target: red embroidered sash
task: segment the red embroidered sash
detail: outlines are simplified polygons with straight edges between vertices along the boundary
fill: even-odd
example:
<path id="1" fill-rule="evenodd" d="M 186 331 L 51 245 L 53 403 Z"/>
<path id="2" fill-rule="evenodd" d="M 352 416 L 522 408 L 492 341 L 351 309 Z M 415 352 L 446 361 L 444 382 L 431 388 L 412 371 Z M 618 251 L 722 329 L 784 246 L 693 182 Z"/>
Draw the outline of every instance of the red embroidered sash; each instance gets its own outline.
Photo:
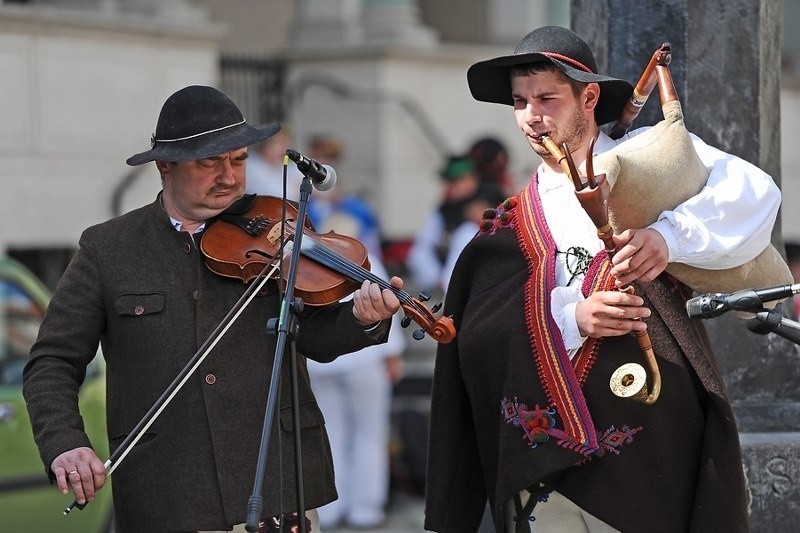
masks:
<path id="1" fill-rule="evenodd" d="M 550 402 L 557 410 L 564 425 L 564 435 L 559 444 L 588 456 L 598 448 L 597 434 L 581 388 L 595 360 L 600 343 L 598 339 L 589 338 L 570 361 L 561 333 L 550 312 L 551 293 L 556 285 L 555 272 L 556 245 L 547 225 L 538 191 L 538 180 L 536 176 L 519 195 L 514 229 L 521 249 L 529 266 L 529 275 L 525 290 L 525 315 L 533 356 L 536 362 L 541 383 Z M 610 274 L 611 265 L 604 251 L 595 256 L 582 284 L 582 290 L 585 295 L 598 290 L 614 290 L 614 278 Z"/>

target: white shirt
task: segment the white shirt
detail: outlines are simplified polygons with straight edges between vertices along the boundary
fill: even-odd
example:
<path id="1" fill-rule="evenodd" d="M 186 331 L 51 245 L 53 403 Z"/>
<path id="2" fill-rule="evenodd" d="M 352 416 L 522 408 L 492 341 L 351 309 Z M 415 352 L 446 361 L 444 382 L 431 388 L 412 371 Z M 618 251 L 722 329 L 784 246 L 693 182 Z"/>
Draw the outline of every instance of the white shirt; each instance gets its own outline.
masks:
<path id="1" fill-rule="evenodd" d="M 708 145 L 695 136 L 691 136 L 697 153 L 710 172 L 707 184 L 698 194 L 670 211 L 664 211 L 650 227 L 659 232 L 664 238 L 669 250 L 669 261 L 709 269 L 723 269 L 739 266 L 756 257 L 770 242 L 771 233 L 781 201 L 780 191 L 769 175 L 746 161 Z M 596 228 L 576 198 L 571 180 L 542 163 L 538 168 L 539 190 L 546 219 L 559 251 L 565 251 L 572 246 L 583 246 L 593 255 L 603 248 L 602 242 L 596 235 Z M 558 254 L 556 261 L 556 281 L 558 285 L 551 293 L 551 312 L 561 332 L 567 348 L 573 355 L 586 339 L 580 335 L 575 316 L 575 306 L 584 299 L 580 289 L 584 275 L 578 275 L 570 286 L 566 285 L 571 276 L 567 268 L 565 254 Z M 595 154 L 606 152 L 618 143 L 644 132 L 647 128 L 639 128 L 616 141 L 601 132 L 595 146 Z"/>

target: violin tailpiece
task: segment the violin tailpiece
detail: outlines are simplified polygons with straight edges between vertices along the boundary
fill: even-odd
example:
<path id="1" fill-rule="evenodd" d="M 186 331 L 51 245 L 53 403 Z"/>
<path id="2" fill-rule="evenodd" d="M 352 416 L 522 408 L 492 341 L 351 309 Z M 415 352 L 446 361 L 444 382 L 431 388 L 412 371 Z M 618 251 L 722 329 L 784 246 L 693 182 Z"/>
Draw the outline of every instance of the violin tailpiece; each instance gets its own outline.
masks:
<path id="1" fill-rule="evenodd" d="M 260 215 L 256 217 L 252 218 L 245 217 L 226 212 L 219 215 L 219 219 L 234 225 L 238 227 L 250 235 L 255 236 L 260 235 L 268 225 L 269 221 Z"/>

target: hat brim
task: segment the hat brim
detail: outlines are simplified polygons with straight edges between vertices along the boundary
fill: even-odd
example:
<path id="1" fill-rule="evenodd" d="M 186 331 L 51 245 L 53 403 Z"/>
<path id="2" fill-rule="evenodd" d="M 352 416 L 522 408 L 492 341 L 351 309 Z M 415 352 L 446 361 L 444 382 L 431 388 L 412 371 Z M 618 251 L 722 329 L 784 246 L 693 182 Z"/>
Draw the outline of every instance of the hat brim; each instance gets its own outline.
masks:
<path id="1" fill-rule="evenodd" d="M 190 139 L 174 142 L 159 142 L 150 150 L 133 155 L 126 160 L 127 165 L 134 166 L 157 160 L 172 161 L 180 161 L 200 159 L 211 157 L 249 146 L 269 138 L 276 134 L 281 128 L 280 124 L 274 123 L 254 126 L 245 123 L 235 127 L 203 135 Z"/>
<path id="2" fill-rule="evenodd" d="M 475 63 L 468 69 L 467 80 L 472 95 L 476 100 L 513 106 L 510 72 L 511 67 L 520 65 L 547 62 L 555 65 L 573 80 L 585 83 L 598 83 L 601 87 L 599 100 L 595 110 L 595 119 L 598 125 L 606 124 L 619 118 L 624 107 L 633 92 L 633 86 L 627 81 L 580 70 L 564 62 L 539 53 L 527 53 L 500 57 Z"/>

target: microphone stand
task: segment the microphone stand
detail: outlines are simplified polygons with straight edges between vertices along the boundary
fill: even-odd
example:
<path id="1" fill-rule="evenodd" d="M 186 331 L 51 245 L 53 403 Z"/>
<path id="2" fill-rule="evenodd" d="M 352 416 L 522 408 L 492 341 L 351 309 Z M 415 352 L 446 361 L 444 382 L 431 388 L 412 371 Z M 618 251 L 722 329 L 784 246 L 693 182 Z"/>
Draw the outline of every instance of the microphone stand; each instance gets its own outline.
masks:
<path id="1" fill-rule="evenodd" d="M 747 326 L 750 331 L 759 334 L 775 333 L 780 336 L 791 341 L 797 345 L 800 345 L 800 325 L 797 321 L 788 319 L 783 316 L 780 310 L 777 307 L 771 310 L 763 308 L 756 313 L 754 318 L 748 320 Z"/>
<path id="2" fill-rule="evenodd" d="M 291 333 L 292 340 L 297 329 L 296 318 L 303 308 L 302 298 L 294 299 L 294 289 L 303 236 L 303 225 L 305 220 L 308 201 L 312 189 L 310 177 L 304 176 L 300 189 L 297 220 L 299 231 L 295 231 L 285 291 L 280 311 L 279 321 L 277 325 L 277 340 L 259 451 L 253 490 L 248 503 L 245 529 L 250 533 L 258 532 L 263 503 L 262 489 L 265 475 L 271 430 L 276 409 L 281 370 L 286 343 Z M 304 504 L 299 412 L 299 396 L 297 388 L 297 373 L 295 345 L 291 342 L 291 369 L 292 403 L 295 455 L 295 465 L 298 527 L 301 533 L 307 533 Z"/>

